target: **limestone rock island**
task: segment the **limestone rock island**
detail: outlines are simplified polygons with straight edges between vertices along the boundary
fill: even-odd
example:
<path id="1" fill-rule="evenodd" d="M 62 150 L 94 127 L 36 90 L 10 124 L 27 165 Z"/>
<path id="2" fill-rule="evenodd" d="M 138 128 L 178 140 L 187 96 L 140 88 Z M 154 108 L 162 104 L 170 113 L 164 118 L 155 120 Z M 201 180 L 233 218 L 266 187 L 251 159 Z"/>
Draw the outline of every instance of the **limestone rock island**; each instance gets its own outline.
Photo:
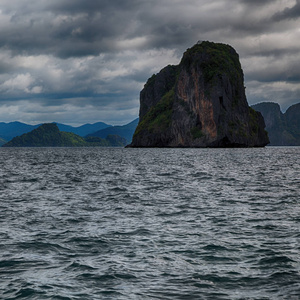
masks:
<path id="1" fill-rule="evenodd" d="M 148 80 L 140 94 L 140 102 L 139 123 L 134 134 L 130 147 L 263 147 L 269 143 L 268 134 L 264 129 L 265 125 L 262 115 L 248 106 L 245 92 L 243 71 L 241 67 L 238 54 L 231 46 L 223 44 L 210 42 L 199 42 L 185 52 L 179 65 L 175 66 L 169 65 Z"/>

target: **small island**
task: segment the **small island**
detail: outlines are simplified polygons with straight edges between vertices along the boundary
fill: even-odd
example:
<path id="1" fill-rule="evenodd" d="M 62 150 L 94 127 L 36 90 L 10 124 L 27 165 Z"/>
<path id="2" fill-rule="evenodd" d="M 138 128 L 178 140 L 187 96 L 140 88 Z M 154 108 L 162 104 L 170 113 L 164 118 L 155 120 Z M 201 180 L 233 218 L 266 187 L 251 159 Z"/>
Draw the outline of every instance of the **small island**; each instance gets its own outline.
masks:
<path id="1" fill-rule="evenodd" d="M 30 132 L 14 138 L 10 141 L 1 147 L 124 147 L 127 143 L 126 139 L 121 137 L 117 135 L 108 135 L 105 140 L 104 138 L 90 136 L 85 138 L 70 132 L 60 131 L 58 127 L 55 123 L 45 123 Z"/>
<path id="2" fill-rule="evenodd" d="M 132 142 L 128 147 L 265 147 L 269 142 L 268 134 L 265 130 L 265 123 L 261 114 L 248 106 L 245 92 L 243 71 L 241 67 L 238 54 L 231 46 L 223 44 L 210 42 L 199 42 L 185 52 L 179 65 L 175 66 L 169 65 L 148 80 L 140 94 L 140 102 L 139 123 L 134 134 Z"/>

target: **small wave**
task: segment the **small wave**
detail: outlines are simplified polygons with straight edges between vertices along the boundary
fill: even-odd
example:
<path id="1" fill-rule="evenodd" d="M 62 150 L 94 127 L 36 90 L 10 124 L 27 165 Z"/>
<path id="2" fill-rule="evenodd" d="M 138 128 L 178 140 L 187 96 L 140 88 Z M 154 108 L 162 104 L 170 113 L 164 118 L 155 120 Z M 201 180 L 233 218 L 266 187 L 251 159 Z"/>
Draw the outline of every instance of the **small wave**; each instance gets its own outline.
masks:
<path id="1" fill-rule="evenodd" d="M 150 235 L 153 233 L 149 230 L 144 228 L 140 228 L 132 231 L 123 231 L 125 232 L 120 231 L 116 231 L 111 234 L 115 235 L 119 235 L 132 236 L 138 235 L 139 236 L 145 236 Z"/>
<path id="2" fill-rule="evenodd" d="M 6 268 L 14 267 L 16 266 L 25 263 L 21 260 L 14 260 L 10 259 L 12 260 L 4 260 L 0 261 L 0 269 L 2 269 L 1 273 L 2 271 L 3 273 L 3 269 Z"/>
<path id="3" fill-rule="evenodd" d="M 193 176 L 191 177 L 199 179 L 204 180 L 208 180 L 212 178 L 212 175 L 211 175 L 206 172 L 199 171 L 197 172 L 191 172 L 190 176 Z"/>
<path id="4" fill-rule="evenodd" d="M 22 249 L 25 250 L 38 251 L 44 253 L 54 252 L 58 253 L 61 251 L 69 251 L 70 249 L 64 245 L 57 243 L 43 242 L 39 242 L 36 241 L 32 242 L 20 242 L 16 245 Z"/>
<path id="5" fill-rule="evenodd" d="M 236 258 L 228 257 L 224 256 L 208 255 L 204 255 L 203 258 L 204 261 L 209 261 L 217 263 L 222 262 L 232 262 L 236 261 Z"/>
<path id="6" fill-rule="evenodd" d="M 210 244 L 205 246 L 204 245 L 203 250 L 210 251 L 228 251 L 230 250 L 226 247 L 220 245 Z"/>
<path id="7" fill-rule="evenodd" d="M 120 192 L 127 192 L 128 189 L 125 187 L 121 187 L 117 186 L 109 189 L 111 190 L 109 191 Z"/>
<path id="8" fill-rule="evenodd" d="M 136 280 L 137 278 L 137 277 L 129 273 L 118 273 L 104 274 L 86 273 L 81 273 L 83 274 L 79 274 L 76 278 L 80 280 L 90 280 L 97 281 L 99 284 L 104 283 L 108 281 L 114 281 L 118 279 L 127 280 Z"/>
<path id="9" fill-rule="evenodd" d="M 39 291 L 35 289 L 31 288 L 27 287 L 29 288 L 23 288 L 19 290 L 16 294 L 16 295 L 15 299 L 24 298 L 28 299 L 33 298 L 38 299 L 38 296 L 41 296 L 47 294 L 43 291 Z"/>
<path id="10" fill-rule="evenodd" d="M 185 209 L 182 209 L 177 211 L 171 212 L 165 212 L 159 213 L 155 216 L 160 217 L 170 217 L 183 215 L 188 213 L 189 211 Z"/>
<path id="11" fill-rule="evenodd" d="M 29 178 L 23 177 L 21 180 L 22 183 L 34 183 L 39 182 L 40 179 L 38 178 Z"/>
<path id="12" fill-rule="evenodd" d="M 86 236 L 79 237 L 81 236 L 74 236 L 76 237 L 72 237 L 65 241 L 65 243 L 71 247 L 75 245 L 77 246 L 90 247 L 107 247 L 109 244 L 109 240 L 103 239 L 105 238 L 100 238 L 96 236 L 94 237 Z"/>
<path id="13" fill-rule="evenodd" d="M 290 263 L 295 263 L 295 261 L 290 258 L 286 256 L 275 256 L 271 257 L 265 257 L 261 259 L 260 258 L 259 264 L 262 265 L 268 265 L 270 267 L 275 264 L 276 265 L 278 265 Z"/>
<path id="14" fill-rule="evenodd" d="M 72 263 L 65 267 L 65 271 L 69 271 L 80 270 L 80 272 L 85 271 L 83 270 L 94 271 L 98 268 L 96 268 L 94 267 L 80 262 L 78 261 L 73 261 Z"/>
<path id="15" fill-rule="evenodd" d="M 287 281 L 288 282 L 291 284 L 294 283 L 299 283 L 300 276 L 298 272 L 294 270 L 289 270 L 291 271 L 281 271 L 275 272 L 268 277 L 271 280 L 275 280 L 282 285 L 285 285 Z"/>

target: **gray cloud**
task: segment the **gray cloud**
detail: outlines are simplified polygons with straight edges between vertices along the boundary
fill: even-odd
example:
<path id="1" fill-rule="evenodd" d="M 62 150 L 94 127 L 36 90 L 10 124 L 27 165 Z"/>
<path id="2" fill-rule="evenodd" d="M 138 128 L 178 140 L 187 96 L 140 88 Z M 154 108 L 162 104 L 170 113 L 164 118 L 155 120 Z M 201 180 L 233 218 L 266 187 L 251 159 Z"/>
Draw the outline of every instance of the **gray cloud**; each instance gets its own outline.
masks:
<path id="1" fill-rule="evenodd" d="M 98 1 L 90 0 L 29 0 L 25 2 L 21 0 L 0 0 L 0 121 L 18 120 L 34 123 L 46 121 L 56 121 L 81 124 L 87 122 L 105 121 L 117 124 L 128 122 L 137 117 L 139 106 L 139 93 L 148 77 L 157 72 L 167 64 L 178 64 L 183 52 L 199 40 L 208 40 L 230 44 L 239 52 L 244 70 L 249 103 L 264 101 L 276 101 L 285 106 L 299 101 L 299 90 L 296 86 L 300 84 L 299 66 L 300 56 L 300 42 L 297 19 L 299 15 L 300 1 L 259 0 L 186 0 L 182 1 L 134 0 Z"/>

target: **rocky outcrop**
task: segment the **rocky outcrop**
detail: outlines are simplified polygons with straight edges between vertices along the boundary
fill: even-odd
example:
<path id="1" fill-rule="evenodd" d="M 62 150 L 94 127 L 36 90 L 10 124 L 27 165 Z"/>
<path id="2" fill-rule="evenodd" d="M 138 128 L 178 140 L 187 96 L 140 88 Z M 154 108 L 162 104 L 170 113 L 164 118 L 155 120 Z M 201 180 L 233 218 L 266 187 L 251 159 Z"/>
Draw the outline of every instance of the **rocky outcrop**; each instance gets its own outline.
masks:
<path id="1" fill-rule="evenodd" d="M 279 104 L 271 102 L 263 102 L 252 106 L 252 108 L 259 112 L 263 115 L 266 125 L 266 129 L 268 132 L 270 141 L 270 145 L 277 146 L 300 146 L 300 103 L 290 106 L 284 114 L 281 111 Z"/>
<path id="2" fill-rule="evenodd" d="M 244 79 L 238 55 L 234 49 L 228 45 L 206 42 L 196 44 L 185 52 L 179 66 L 168 66 L 148 80 L 140 94 L 140 109 L 139 122 L 130 147 L 254 147 L 265 146 L 269 142 L 262 115 L 249 107 L 245 96 Z"/>

